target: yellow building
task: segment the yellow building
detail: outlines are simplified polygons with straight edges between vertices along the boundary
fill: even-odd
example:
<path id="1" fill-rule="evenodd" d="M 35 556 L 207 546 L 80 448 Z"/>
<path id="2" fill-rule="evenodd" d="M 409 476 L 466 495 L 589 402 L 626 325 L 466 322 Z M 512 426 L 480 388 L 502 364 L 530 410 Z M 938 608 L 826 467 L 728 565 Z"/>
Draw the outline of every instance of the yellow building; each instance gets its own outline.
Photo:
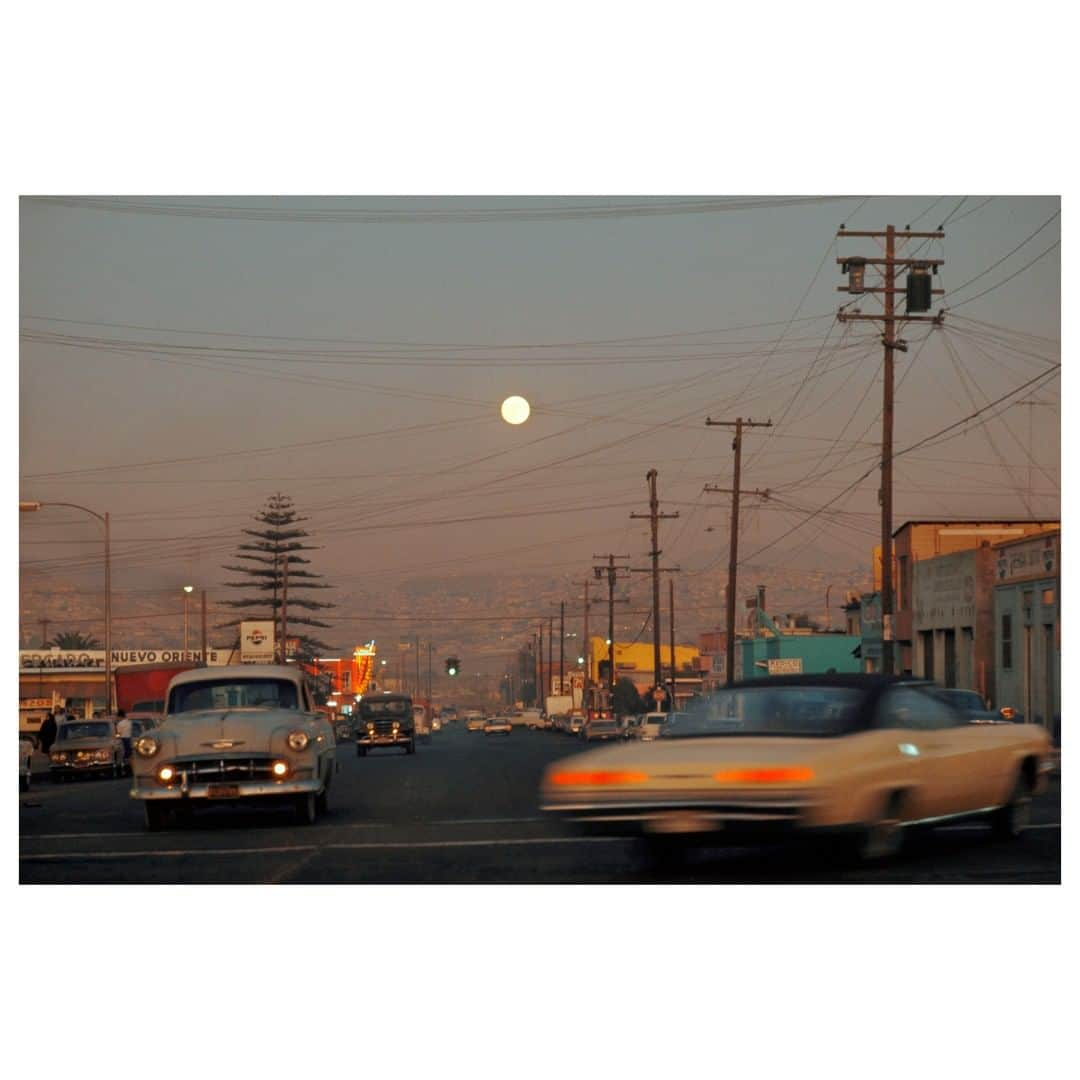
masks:
<path id="1" fill-rule="evenodd" d="M 655 684 L 653 646 L 651 642 L 615 643 L 614 653 L 615 677 L 629 677 L 641 691 Z M 698 658 L 701 653 L 697 647 L 676 644 L 675 648 L 676 674 L 680 684 L 687 678 L 700 683 Z M 608 659 L 609 649 L 605 639 L 591 636 L 588 656 L 590 676 L 595 685 L 607 681 L 601 677 L 600 663 Z M 662 642 L 660 652 L 664 681 L 670 680 L 671 672 L 671 646 Z"/>

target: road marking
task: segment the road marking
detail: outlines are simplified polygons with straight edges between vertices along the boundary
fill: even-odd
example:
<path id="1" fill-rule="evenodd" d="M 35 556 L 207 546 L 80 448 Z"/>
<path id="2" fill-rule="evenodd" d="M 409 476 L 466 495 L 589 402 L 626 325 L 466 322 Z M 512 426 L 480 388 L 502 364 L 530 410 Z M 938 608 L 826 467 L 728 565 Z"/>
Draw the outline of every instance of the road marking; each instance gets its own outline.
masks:
<path id="1" fill-rule="evenodd" d="M 136 858 L 149 858 L 185 856 L 256 855 L 346 850 L 417 849 L 475 847 L 484 846 L 488 847 L 578 843 L 625 843 L 624 837 L 556 837 L 400 842 L 339 843 L 225 849 L 212 848 L 200 849 L 148 849 L 133 851 L 55 852 L 20 856 L 20 862 Z"/>

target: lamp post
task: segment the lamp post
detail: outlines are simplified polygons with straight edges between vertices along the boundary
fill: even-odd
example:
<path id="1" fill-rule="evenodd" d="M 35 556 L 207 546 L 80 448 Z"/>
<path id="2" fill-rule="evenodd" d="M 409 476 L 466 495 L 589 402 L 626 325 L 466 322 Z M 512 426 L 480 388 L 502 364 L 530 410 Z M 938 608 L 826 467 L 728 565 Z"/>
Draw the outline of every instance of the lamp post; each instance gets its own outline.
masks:
<path id="1" fill-rule="evenodd" d="M 184 637 L 183 635 L 185 660 L 187 660 L 187 655 L 189 648 L 189 599 L 194 587 L 190 585 L 183 586 L 184 598 Z"/>
<path id="2" fill-rule="evenodd" d="M 111 570 L 109 513 L 100 514 L 82 505 L 64 502 L 20 501 L 19 506 L 20 512 L 35 512 L 47 507 L 63 507 L 77 509 L 89 514 L 102 524 L 104 529 L 105 604 L 105 660 L 106 710 L 110 715 L 113 711 L 111 629 Z"/>

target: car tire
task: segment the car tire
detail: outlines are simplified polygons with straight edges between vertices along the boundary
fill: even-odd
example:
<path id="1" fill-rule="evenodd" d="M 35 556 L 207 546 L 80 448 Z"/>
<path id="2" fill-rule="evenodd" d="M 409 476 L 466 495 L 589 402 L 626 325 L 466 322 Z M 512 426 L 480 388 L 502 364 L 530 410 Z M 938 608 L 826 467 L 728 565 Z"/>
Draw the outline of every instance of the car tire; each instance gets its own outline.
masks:
<path id="1" fill-rule="evenodd" d="M 329 810 L 329 785 L 326 785 L 321 793 L 316 796 L 316 810 L 319 815 L 325 815 Z"/>
<path id="2" fill-rule="evenodd" d="M 314 793 L 311 792 L 294 797 L 294 812 L 297 824 L 305 826 L 314 825 L 318 814 L 317 800 Z"/>
<path id="3" fill-rule="evenodd" d="M 168 809 L 164 806 L 156 802 L 148 800 L 144 802 L 145 827 L 149 831 L 162 831 L 166 824 Z"/>
<path id="4" fill-rule="evenodd" d="M 905 836 L 901 813 L 904 799 L 900 793 L 893 793 L 886 798 L 875 816 L 863 824 L 857 835 L 855 843 L 855 854 L 858 862 L 883 862 L 896 857 L 903 848 Z"/>
<path id="5" fill-rule="evenodd" d="M 1017 840 L 1029 826 L 1032 797 L 1031 786 L 1023 776 L 1019 776 L 1006 803 L 991 814 L 991 828 L 994 836 L 1000 840 Z"/>
<path id="6" fill-rule="evenodd" d="M 409 755 L 415 754 L 416 749 L 415 744 L 415 739 L 411 739 L 408 743 L 406 747 L 406 753 Z"/>

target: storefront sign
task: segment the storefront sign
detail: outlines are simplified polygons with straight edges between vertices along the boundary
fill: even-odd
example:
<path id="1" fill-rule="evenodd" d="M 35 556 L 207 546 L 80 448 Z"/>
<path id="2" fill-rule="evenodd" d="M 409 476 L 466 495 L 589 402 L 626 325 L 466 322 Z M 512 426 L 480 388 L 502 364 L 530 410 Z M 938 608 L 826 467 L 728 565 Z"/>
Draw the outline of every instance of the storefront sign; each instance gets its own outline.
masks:
<path id="1" fill-rule="evenodd" d="M 1034 538 L 999 548 L 996 569 L 996 580 L 998 585 L 1055 576 L 1059 573 L 1059 535 L 1054 534 Z"/>
<path id="2" fill-rule="evenodd" d="M 803 661 L 801 657 L 794 658 L 776 658 L 767 660 L 767 669 L 769 675 L 776 675 L 799 674 L 803 673 Z"/>
<path id="3" fill-rule="evenodd" d="M 274 662 L 275 654 L 274 623 L 268 620 L 251 620 L 241 622 L 241 644 L 240 655 L 241 663 L 263 663 L 270 664 Z"/>
<path id="4" fill-rule="evenodd" d="M 77 672 L 105 672 L 105 650 L 54 650 L 20 650 L 19 655 L 19 666 L 21 671 L 47 672 L 54 670 Z M 136 664 L 201 662 L 202 655 L 200 650 L 164 649 L 115 650 L 111 651 L 113 669 Z M 224 665 L 229 662 L 230 650 L 209 650 L 207 660 L 208 665 Z"/>

